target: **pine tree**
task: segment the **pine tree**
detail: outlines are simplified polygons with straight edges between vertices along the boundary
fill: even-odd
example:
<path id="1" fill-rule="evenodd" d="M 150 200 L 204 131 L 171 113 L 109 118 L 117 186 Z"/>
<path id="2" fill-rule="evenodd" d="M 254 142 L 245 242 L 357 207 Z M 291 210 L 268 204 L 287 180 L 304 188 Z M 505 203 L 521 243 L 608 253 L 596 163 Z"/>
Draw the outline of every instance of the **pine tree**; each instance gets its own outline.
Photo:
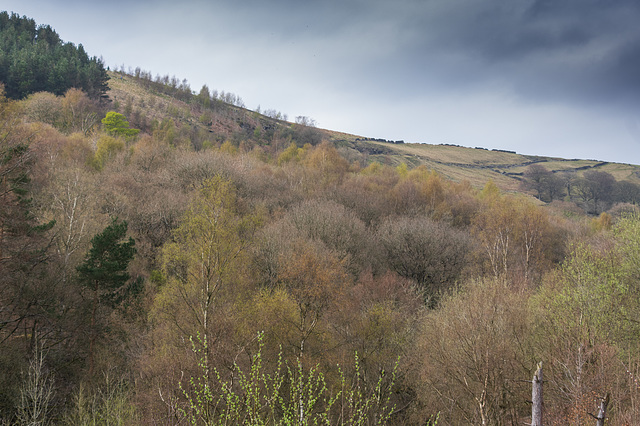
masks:
<path id="1" fill-rule="evenodd" d="M 22 99 L 30 94 L 42 91 L 48 91 L 60 96 L 73 87 L 81 89 L 92 98 L 97 99 L 106 97 L 108 76 L 102 61 L 95 57 L 89 57 L 81 44 L 77 46 L 70 42 L 64 43 L 56 32 L 49 26 L 36 26 L 35 20 L 0 11 L 0 80 L 5 84 L 7 97 L 13 99 Z"/>
<path id="2" fill-rule="evenodd" d="M 91 326 L 89 353 L 89 375 L 93 375 L 95 344 L 97 337 L 97 315 L 99 306 L 102 305 L 112 309 L 128 296 L 128 289 L 126 285 L 130 278 L 127 268 L 135 253 L 135 241 L 130 236 L 127 241 L 123 241 L 127 232 L 127 225 L 125 221 L 119 223 L 116 217 L 108 226 L 91 240 L 92 246 L 88 253 L 84 262 L 77 267 L 81 284 L 92 293 Z"/>

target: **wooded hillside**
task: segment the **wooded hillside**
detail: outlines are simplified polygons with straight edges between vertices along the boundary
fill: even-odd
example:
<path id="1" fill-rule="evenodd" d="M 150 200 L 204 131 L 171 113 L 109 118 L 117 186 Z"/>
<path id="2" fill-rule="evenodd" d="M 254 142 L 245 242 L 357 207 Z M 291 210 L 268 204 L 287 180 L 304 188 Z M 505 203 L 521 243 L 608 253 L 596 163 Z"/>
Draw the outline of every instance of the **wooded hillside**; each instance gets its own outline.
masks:
<path id="1" fill-rule="evenodd" d="M 107 89 L 107 73 L 101 61 L 95 57 L 89 58 L 82 45 L 76 46 L 71 43 L 64 43 L 56 32 L 48 25 L 36 25 L 35 20 L 2 11 L 0 15 L 0 81 L 4 83 L 6 96 L 12 99 L 21 99 L 32 93 L 46 91 L 61 95 L 71 88 L 80 88 L 92 98 L 104 96 Z"/>
<path id="2" fill-rule="evenodd" d="M 609 424 L 637 424 L 640 420 L 637 377 L 640 364 L 640 219 L 633 166 L 544 160 L 527 163 L 512 153 L 482 151 L 475 168 L 455 166 L 477 150 L 384 143 L 315 128 L 302 118 L 293 123 L 245 109 L 237 96 L 223 96 L 207 87 L 195 94 L 186 82 L 138 71 L 111 74 L 107 101 L 74 87 L 61 93 L 37 91 L 18 101 L 0 95 L 0 417 L 8 424 L 315 424 L 524 424 L 531 416 L 531 378 L 540 360 L 545 363 L 545 421 L 549 424 L 590 424 L 601 398 L 610 393 Z M 517 186 L 479 177 L 478 171 L 492 170 Z M 494 171 L 510 160 L 519 174 L 509 176 Z M 565 180 L 555 163 L 577 171 Z"/>

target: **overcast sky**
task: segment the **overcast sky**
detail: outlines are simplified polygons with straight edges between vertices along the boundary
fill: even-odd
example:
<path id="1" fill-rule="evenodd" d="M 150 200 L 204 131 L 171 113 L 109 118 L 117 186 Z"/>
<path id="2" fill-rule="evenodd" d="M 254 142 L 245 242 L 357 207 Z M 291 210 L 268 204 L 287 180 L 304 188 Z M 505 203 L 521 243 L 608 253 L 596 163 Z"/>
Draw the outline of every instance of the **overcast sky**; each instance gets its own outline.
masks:
<path id="1" fill-rule="evenodd" d="M 315 119 L 320 127 L 371 137 L 436 144 L 445 143 L 518 151 L 518 153 L 592 159 L 640 164 L 640 0 L 187 0 L 177 1 L 1 0 L 0 8 L 33 18 L 39 24 L 50 24 L 64 40 L 83 45 L 91 56 L 102 56 L 108 67 L 140 67 L 153 73 L 187 79 L 196 92 L 204 85 L 240 95 L 248 108 L 275 109 L 290 116 L 306 115 Z"/>

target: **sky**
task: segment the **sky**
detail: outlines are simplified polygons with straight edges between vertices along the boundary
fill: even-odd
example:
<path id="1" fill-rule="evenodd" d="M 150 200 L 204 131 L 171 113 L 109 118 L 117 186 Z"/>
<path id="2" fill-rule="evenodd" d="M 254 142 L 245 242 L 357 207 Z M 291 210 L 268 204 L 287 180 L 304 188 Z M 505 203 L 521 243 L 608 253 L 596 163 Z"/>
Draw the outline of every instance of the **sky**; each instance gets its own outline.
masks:
<path id="1" fill-rule="evenodd" d="M 640 0 L 187 0 L 177 1 L 135 0 L 0 0 L 0 8 L 33 18 L 37 24 L 50 24 L 65 41 L 82 44 L 89 55 L 102 57 L 107 67 L 137 68 L 186 80 L 196 92 L 206 83 L 210 89 L 238 94 L 248 108 L 274 109 L 288 115 L 290 120 L 299 115 L 312 117 L 320 127 L 364 136 L 417 143 L 446 144 L 509 150 L 527 154 L 640 164 Z"/>

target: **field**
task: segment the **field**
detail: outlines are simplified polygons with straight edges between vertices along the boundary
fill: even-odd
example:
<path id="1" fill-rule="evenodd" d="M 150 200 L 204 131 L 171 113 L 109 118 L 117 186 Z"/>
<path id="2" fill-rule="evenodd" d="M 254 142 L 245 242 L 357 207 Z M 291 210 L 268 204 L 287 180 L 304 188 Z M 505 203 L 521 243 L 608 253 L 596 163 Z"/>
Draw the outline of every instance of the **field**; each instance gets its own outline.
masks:
<path id="1" fill-rule="evenodd" d="M 447 145 L 413 144 L 396 144 L 371 140 L 361 141 L 346 138 L 343 133 L 334 137 L 335 141 L 348 141 L 356 149 L 370 152 L 369 159 L 385 164 L 398 164 L 405 163 L 410 166 L 425 165 L 450 179 L 457 181 L 469 181 L 473 186 L 481 187 L 490 179 L 504 191 L 518 191 L 522 174 L 530 164 L 539 164 L 554 172 L 577 171 L 579 175 L 588 170 L 597 170 L 610 173 L 618 180 L 626 180 L 640 184 L 640 166 L 627 164 L 601 162 L 593 160 L 569 159 L 523 155 L 515 153 L 481 148 L 471 148 Z"/>

